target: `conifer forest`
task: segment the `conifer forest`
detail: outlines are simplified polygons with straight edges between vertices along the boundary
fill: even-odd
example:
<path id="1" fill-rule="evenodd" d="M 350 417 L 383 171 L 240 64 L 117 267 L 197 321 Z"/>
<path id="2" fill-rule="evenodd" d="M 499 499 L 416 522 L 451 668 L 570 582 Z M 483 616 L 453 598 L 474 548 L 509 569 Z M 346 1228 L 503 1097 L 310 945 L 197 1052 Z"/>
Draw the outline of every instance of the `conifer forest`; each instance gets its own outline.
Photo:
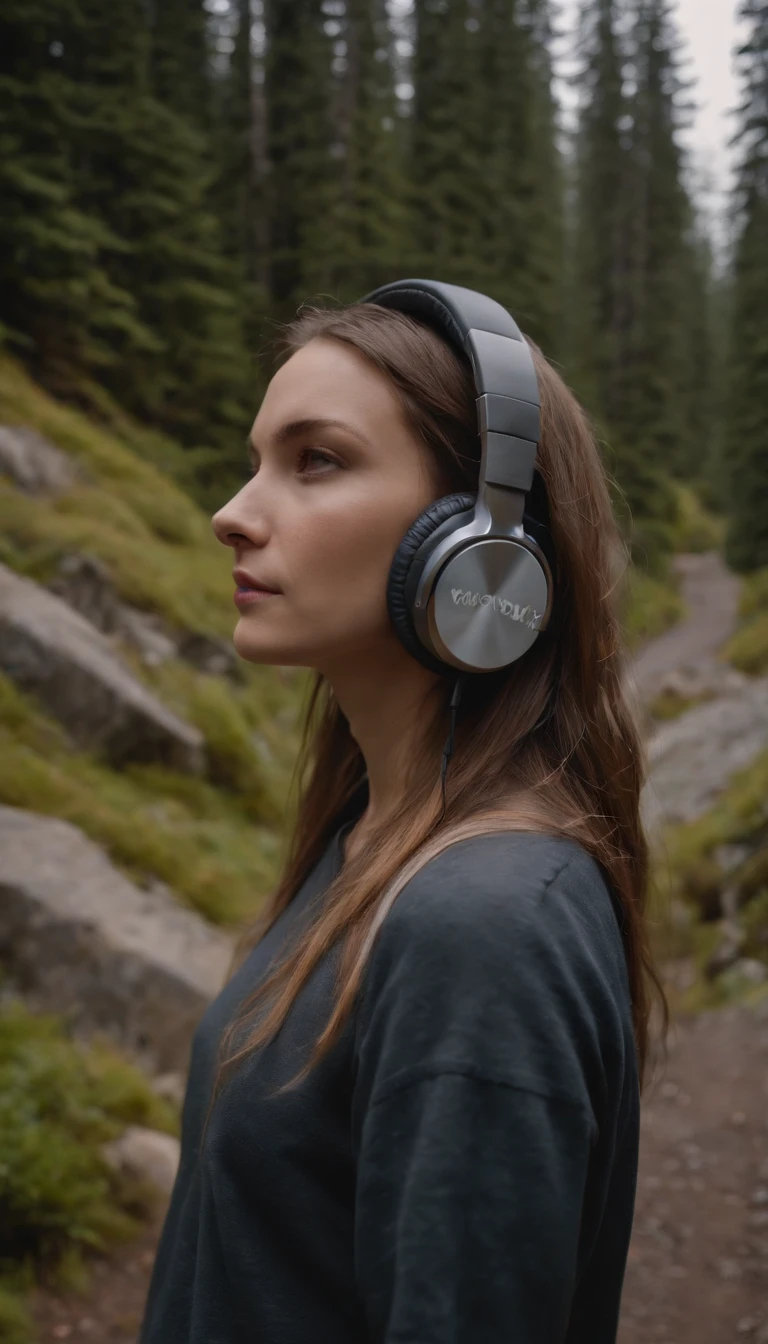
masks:
<path id="1" fill-rule="evenodd" d="M 676 525 L 675 481 L 691 484 L 708 507 L 727 516 L 727 559 L 743 572 L 768 562 L 768 2 L 740 0 L 749 36 L 739 53 L 738 176 L 728 209 L 726 247 L 715 254 L 680 137 L 694 99 L 670 0 L 582 0 L 574 56 L 575 115 L 565 125 L 553 91 L 553 42 L 560 18 L 551 0 L 114 0 L 5 0 L 0 17 L 0 338 L 50 390 L 96 410 L 105 390 L 123 409 L 182 443 L 200 501 L 214 504 L 242 471 L 242 443 L 267 375 L 262 353 L 274 331 L 303 301 L 346 302 L 398 276 L 426 275 L 485 290 L 506 305 L 578 392 L 596 422 L 635 558 L 652 572 L 663 573 Z"/>

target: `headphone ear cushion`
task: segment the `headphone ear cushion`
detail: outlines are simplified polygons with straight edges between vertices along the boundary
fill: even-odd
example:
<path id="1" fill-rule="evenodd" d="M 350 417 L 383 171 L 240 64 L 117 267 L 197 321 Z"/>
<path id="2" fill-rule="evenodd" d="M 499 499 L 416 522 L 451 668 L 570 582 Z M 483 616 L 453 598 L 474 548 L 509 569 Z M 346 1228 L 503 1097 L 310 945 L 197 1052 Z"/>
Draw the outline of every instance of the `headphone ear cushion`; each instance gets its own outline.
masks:
<path id="1" fill-rule="evenodd" d="M 432 655 L 425 649 L 417 634 L 411 617 L 410 600 L 425 562 L 413 563 L 419 550 L 428 539 L 434 538 L 441 527 L 446 532 L 451 529 L 447 526 L 461 513 L 473 511 L 477 497 L 469 493 L 457 493 L 435 500 L 413 523 L 399 545 L 390 568 L 386 597 L 389 614 L 395 631 L 406 650 L 423 665 L 433 671 L 455 674 L 455 670 Z"/>

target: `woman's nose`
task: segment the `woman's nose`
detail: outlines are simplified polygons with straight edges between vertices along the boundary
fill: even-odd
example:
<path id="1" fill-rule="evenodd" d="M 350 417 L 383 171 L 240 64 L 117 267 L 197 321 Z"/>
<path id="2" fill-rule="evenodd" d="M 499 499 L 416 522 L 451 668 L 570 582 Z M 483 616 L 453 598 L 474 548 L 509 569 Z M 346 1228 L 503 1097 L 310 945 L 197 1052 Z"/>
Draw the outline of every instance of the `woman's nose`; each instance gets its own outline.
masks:
<path id="1" fill-rule="evenodd" d="M 234 547 L 246 541 L 260 546 L 265 539 L 265 521 L 261 510 L 257 509 L 253 498 L 246 509 L 244 496 L 248 486 L 244 487 L 212 516 L 211 523 L 216 538 L 223 545 Z"/>

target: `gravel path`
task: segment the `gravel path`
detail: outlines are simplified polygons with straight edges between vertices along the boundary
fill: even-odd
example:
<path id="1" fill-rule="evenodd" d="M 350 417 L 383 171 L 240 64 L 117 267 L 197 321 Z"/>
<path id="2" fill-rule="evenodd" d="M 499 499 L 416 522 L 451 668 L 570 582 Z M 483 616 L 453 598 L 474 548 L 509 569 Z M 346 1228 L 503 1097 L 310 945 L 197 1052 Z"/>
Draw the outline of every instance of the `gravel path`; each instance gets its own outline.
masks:
<path id="1" fill-rule="evenodd" d="M 714 664 L 717 651 L 732 634 L 736 624 L 739 587 L 739 580 L 724 567 L 722 560 L 716 552 L 677 556 L 673 566 L 681 578 L 681 591 L 687 607 L 687 615 L 682 622 L 641 648 L 635 660 L 633 671 L 634 679 L 643 699 L 652 700 L 665 673 L 689 666 L 700 668 L 703 664 Z"/>
<path id="2" fill-rule="evenodd" d="M 722 1010 L 677 1023 L 669 1040 L 669 1063 L 645 1095 L 642 1119 L 641 1157 L 633 1234 L 624 1287 L 619 1344 L 768 1344 L 768 1000 L 758 1007 Z"/>

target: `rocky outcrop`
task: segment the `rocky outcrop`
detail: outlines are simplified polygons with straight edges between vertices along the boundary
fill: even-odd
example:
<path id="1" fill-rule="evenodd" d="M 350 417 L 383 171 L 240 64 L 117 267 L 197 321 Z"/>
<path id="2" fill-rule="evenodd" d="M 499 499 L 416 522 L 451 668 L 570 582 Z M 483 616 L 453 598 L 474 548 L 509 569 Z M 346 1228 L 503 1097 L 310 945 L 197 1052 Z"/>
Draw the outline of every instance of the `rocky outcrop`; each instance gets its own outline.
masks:
<path id="1" fill-rule="evenodd" d="M 231 642 L 199 631 L 173 630 L 159 614 L 141 610 L 121 601 L 107 568 L 98 557 L 80 553 L 62 555 L 47 587 L 106 635 L 116 637 L 136 650 L 146 666 L 156 666 L 170 658 L 178 657 L 208 675 L 224 675 L 235 681 L 243 681 L 242 665 Z"/>
<path id="2" fill-rule="evenodd" d="M 643 798 L 643 810 L 646 824 L 653 833 L 662 821 L 671 823 L 691 820 L 708 810 L 725 787 L 731 775 L 750 764 L 768 744 L 768 678 L 751 681 L 745 680 L 737 690 L 697 706 L 678 718 L 660 727 L 648 744 L 650 776 Z"/>
<path id="3" fill-rule="evenodd" d="M 134 760 L 158 761 L 185 772 L 199 774 L 205 770 L 204 738 L 197 728 L 176 716 L 131 673 L 96 627 L 61 599 L 35 583 L 0 564 L 0 669 L 23 689 L 33 691 L 52 715 L 61 721 L 75 742 L 100 752 L 115 765 Z"/>
<path id="4" fill-rule="evenodd" d="M 72 458 L 51 444 L 33 428 L 22 426 L 0 426 L 0 474 L 10 477 L 16 486 L 28 494 L 43 496 L 54 496 L 64 493 L 85 476 L 84 472 Z"/>
<path id="5" fill-rule="evenodd" d="M 0 807 L 0 961 L 10 984 L 43 1010 L 65 1013 L 75 1030 L 87 1034 L 100 1030 L 144 1058 L 151 1070 L 185 1072 L 191 1035 L 205 1008 L 224 983 L 232 953 L 232 938 L 157 889 L 144 892 L 113 867 L 100 848 L 69 823 L 16 809 Z"/>

